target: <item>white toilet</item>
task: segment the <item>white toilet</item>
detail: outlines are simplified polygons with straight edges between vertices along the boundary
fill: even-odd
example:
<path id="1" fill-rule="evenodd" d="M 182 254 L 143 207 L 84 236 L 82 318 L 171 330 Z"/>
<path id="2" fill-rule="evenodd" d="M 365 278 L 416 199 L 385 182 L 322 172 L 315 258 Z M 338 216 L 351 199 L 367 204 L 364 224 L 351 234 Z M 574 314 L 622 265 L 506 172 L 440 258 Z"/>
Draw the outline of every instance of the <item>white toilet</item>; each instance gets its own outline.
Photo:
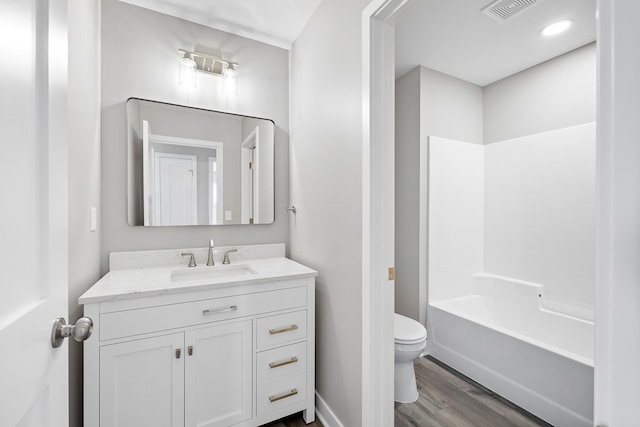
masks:
<path id="1" fill-rule="evenodd" d="M 427 333 L 425 327 L 417 321 L 396 313 L 394 315 L 395 342 L 394 346 L 395 354 L 395 358 L 394 401 L 402 403 L 408 403 L 416 401 L 418 397 L 414 367 L 413 361 L 422 354 L 426 346 Z"/>

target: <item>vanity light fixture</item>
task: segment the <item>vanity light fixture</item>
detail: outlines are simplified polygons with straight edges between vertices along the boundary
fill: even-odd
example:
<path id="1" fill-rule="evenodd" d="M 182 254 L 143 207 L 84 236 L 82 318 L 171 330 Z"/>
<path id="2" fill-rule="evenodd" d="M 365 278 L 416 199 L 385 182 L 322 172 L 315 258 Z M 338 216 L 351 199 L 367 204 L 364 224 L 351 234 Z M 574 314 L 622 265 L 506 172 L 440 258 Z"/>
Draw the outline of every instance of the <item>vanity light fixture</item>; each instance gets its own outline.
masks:
<path id="1" fill-rule="evenodd" d="M 558 21 L 554 22 L 546 26 L 540 31 L 540 35 L 547 37 L 556 35 L 566 31 L 571 27 L 574 21 L 571 19 L 565 19 Z"/>
<path id="2" fill-rule="evenodd" d="M 195 71 L 199 71 L 205 73 L 215 75 L 223 79 L 223 83 L 222 87 L 223 93 L 237 94 L 237 72 L 238 64 L 233 62 L 228 61 L 218 57 L 198 52 L 189 51 L 182 49 L 177 50 L 184 56 L 180 58 L 180 86 L 195 87 Z M 188 69 L 182 65 L 186 58 L 191 61 L 192 71 L 185 71 Z M 183 79 L 183 69 L 186 76 L 193 75 L 192 82 L 188 78 Z M 186 84 L 182 84 L 184 80 Z"/>

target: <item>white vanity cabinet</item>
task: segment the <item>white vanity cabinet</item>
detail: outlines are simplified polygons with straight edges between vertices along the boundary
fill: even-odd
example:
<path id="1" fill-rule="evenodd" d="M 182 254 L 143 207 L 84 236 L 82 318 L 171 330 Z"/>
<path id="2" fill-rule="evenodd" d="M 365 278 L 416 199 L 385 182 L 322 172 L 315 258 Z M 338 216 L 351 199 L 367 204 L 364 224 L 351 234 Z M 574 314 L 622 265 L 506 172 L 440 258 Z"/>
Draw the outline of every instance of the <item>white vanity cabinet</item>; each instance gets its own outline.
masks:
<path id="1" fill-rule="evenodd" d="M 303 277 L 259 280 L 228 284 L 196 286 L 169 292 L 135 292 L 101 298 L 89 292 L 79 299 L 85 304 L 85 314 L 94 320 L 94 334 L 84 345 L 84 426 L 89 427 L 185 426 L 189 427 L 258 426 L 303 410 L 306 423 L 314 421 L 315 357 L 314 339 L 315 272 L 308 270 L 314 273 Z"/>
<path id="2" fill-rule="evenodd" d="M 174 354 L 182 349 L 184 340 L 182 332 L 101 346 L 99 350 L 100 363 L 99 370 L 100 426 L 146 425 L 163 426 L 182 426 L 184 421 L 184 389 L 173 385 L 184 383 L 184 358 L 174 358 Z M 144 411 L 140 408 L 149 408 Z"/>

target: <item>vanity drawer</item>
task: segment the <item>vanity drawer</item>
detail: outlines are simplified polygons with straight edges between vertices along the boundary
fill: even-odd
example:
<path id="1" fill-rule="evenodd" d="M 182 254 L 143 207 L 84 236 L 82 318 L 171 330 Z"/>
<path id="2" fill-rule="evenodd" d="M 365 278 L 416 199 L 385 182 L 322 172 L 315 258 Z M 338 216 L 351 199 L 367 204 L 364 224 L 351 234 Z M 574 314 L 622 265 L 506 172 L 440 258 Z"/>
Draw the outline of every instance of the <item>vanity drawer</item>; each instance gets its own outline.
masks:
<path id="1" fill-rule="evenodd" d="M 302 373 L 297 375 L 286 377 L 275 381 L 258 383 L 257 386 L 257 416 L 306 400 L 306 373 Z"/>
<path id="2" fill-rule="evenodd" d="M 298 343 L 258 353 L 256 359 L 257 367 L 256 369 L 258 382 L 272 380 L 276 378 L 290 375 L 301 372 L 306 372 L 307 361 L 306 354 L 307 342 Z"/>
<path id="3" fill-rule="evenodd" d="M 100 340 L 107 340 L 153 332 L 166 330 L 265 313 L 306 305 L 307 290 L 304 286 L 274 291 L 254 293 L 229 297 L 158 306 L 117 312 L 105 313 L 100 315 Z"/>
<path id="4" fill-rule="evenodd" d="M 287 344 L 294 341 L 304 339 L 307 333 L 306 327 L 307 325 L 307 310 L 302 310 L 294 312 L 266 317 L 257 319 L 257 324 L 256 328 L 257 334 L 257 341 L 256 346 L 257 350 L 275 346 Z"/>

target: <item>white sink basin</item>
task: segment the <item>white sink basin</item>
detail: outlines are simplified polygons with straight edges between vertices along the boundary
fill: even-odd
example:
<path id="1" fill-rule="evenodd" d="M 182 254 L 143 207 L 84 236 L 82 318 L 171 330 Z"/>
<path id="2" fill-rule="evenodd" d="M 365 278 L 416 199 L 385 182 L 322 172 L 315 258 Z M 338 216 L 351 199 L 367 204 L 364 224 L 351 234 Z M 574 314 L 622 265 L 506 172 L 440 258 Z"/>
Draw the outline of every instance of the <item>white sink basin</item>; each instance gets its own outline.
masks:
<path id="1" fill-rule="evenodd" d="M 209 266 L 175 270 L 171 272 L 170 280 L 174 282 L 199 281 L 204 280 L 225 278 L 232 277 L 255 274 L 257 272 L 248 265 L 222 265 L 220 266 Z"/>

